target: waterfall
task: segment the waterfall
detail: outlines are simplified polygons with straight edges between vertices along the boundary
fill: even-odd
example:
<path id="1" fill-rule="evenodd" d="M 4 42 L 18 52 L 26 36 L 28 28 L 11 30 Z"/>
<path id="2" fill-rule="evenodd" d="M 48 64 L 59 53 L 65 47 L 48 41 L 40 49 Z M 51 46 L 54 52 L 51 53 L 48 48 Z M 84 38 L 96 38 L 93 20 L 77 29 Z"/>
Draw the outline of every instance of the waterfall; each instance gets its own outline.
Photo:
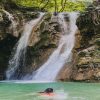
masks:
<path id="1" fill-rule="evenodd" d="M 64 65 L 66 63 L 70 61 L 71 61 L 72 50 L 74 46 L 75 40 L 75 34 L 77 30 L 76 21 L 76 20 L 78 16 L 79 15 L 75 12 L 70 12 L 72 13 L 68 13 L 69 18 L 69 22 L 67 23 L 65 20 L 63 13 L 60 13 L 58 16 L 58 21 L 61 27 L 62 34 L 61 38 L 59 42 L 58 48 L 53 52 L 45 64 L 44 64 L 37 70 L 35 76 L 33 71 L 33 78 L 32 78 L 33 80 L 42 81 L 53 81 L 55 80 L 57 75 L 61 69 Z"/>
<path id="2" fill-rule="evenodd" d="M 20 64 L 23 64 L 24 65 L 25 58 L 25 54 L 27 49 L 28 41 L 31 33 L 33 29 L 34 28 L 35 28 L 42 18 L 44 14 L 45 13 L 40 13 L 40 14 L 39 18 L 32 20 L 26 23 L 26 26 L 25 24 L 24 29 L 22 35 L 14 49 L 14 53 L 9 61 L 8 71 L 7 69 L 6 74 L 6 76 L 8 80 L 11 79 L 15 79 L 15 76 L 14 75 L 17 69 L 19 68 Z"/>

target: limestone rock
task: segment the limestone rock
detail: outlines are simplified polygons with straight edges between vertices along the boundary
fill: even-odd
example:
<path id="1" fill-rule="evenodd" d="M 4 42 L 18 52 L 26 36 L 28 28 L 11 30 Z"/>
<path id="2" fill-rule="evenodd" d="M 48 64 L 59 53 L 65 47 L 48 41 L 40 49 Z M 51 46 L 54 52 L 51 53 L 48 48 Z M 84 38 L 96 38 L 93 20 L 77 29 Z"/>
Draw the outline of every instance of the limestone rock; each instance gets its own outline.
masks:
<path id="1" fill-rule="evenodd" d="M 100 38 L 98 38 L 95 40 L 95 44 L 100 47 Z"/>
<path id="2" fill-rule="evenodd" d="M 81 42 L 80 44 L 82 36 L 81 35 L 80 31 L 78 30 L 75 35 L 75 44 L 74 48 L 76 49 L 81 47 Z"/>

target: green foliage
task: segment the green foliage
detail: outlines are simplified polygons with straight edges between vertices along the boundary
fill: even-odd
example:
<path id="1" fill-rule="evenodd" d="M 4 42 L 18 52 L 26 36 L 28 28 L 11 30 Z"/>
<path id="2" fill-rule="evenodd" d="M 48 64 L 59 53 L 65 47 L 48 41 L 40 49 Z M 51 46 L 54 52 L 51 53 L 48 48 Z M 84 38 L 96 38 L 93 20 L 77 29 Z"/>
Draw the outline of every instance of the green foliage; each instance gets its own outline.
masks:
<path id="1" fill-rule="evenodd" d="M 69 1 L 71 0 L 11 0 L 17 3 L 15 4 L 18 4 L 20 6 L 33 7 L 37 7 L 43 9 L 44 9 L 50 12 L 54 12 L 55 11 L 55 7 L 56 8 L 58 12 L 61 12 L 64 11 L 62 12 L 67 11 L 83 11 L 85 9 L 85 5 L 84 2 L 80 1 L 74 2 Z M 56 1 L 56 5 L 55 3 Z"/>

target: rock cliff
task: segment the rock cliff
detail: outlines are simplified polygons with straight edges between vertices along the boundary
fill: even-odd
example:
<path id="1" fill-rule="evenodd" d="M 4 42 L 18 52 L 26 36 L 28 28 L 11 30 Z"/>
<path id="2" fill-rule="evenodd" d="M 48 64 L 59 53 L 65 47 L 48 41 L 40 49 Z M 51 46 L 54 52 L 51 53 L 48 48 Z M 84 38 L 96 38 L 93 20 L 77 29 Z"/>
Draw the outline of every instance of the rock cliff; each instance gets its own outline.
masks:
<path id="1" fill-rule="evenodd" d="M 77 21 L 77 25 L 79 29 L 80 32 L 77 32 L 76 35 L 76 41 L 75 46 L 73 52 L 73 59 L 71 63 L 65 64 L 64 68 L 62 69 L 58 75 L 57 79 L 63 81 L 77 81 L 94 82 L 100 82 L 100 2 L 94 1 L 93 4 L 86 8 L 85 12 L 81 13 L 80 16 Z"/>

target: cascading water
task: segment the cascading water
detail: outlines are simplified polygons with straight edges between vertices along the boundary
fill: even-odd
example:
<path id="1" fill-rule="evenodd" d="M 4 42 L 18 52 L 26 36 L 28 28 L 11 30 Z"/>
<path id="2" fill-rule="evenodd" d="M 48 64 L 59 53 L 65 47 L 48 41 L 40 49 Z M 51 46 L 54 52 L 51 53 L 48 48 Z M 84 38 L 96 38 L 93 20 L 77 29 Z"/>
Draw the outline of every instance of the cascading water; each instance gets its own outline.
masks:
<path id="1" fill-rule="evenodd" d="M 77 30 L 76 21 L 76 20 L 78 16 L 78 14 L 74 12 L 70 13 L 68 13 L 69 19 L 69 23 L 67 26 L 67 24 L 64 18 L 64 16 L 61 12 L 58 16 L 59 24 L 60 24 L 62 31 L 63 34 L 60 40 L 58 47 L 51 55 L 45 64 L 43 65 L 37 70 L 35 76 L 33 73 L 33 78 L 32 78 L 33 80 L 42 81 L 53 81 L 55 80 L 57 75 L 66 62 L 69 62 L 71 60 L 72 50 L 74 46 L 75 40 L 75 34 Z M 63 48 L 63 52 L 61 52 L 62 50 Z M 69 25 L 69 28 L 68 26 Z"/>
<path id="2" fill-rule="evenodd" d="M 14 49 L 14 53 L 15 52 L 13 56 L 9 61 L 8 71 L 7 69 L 6 74 L 6 76 L 8 80 L 11 79 L 16 79 L 14 75 L 17 69 L 19 68 L 20 64 L 23 64 L 24 66 L 25 56 L 25 55 L 28 43 L 29 38 L 31 33 L 33 29 L 34 28 L 35 28 L 42 18 L 44 14 L 45 13 L 40 13 L 40 14 L 39 18 L 32 20 L 29 22 L 27 22 L 24 28 L 24 30 L 21 37 L 18 42 Z"/>

